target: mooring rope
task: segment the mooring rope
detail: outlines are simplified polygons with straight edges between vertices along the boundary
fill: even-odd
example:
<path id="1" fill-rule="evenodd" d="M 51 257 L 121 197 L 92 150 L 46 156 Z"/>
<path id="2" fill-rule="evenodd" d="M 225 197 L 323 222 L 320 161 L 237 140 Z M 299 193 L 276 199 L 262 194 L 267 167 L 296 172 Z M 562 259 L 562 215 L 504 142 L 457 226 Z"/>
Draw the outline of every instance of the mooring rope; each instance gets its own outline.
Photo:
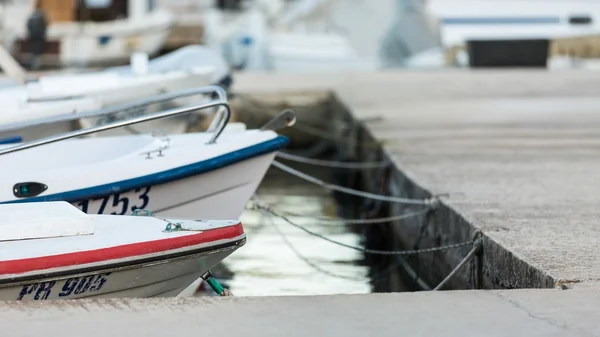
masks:
<path id="1" fill-rule="evenodd" d="M 290 217 L 299 217 L 316 221 L 322 224 L 331 225 L 364 225 L 379 224 L 407 219 L 408 218 L 417 217 L 425 214 L 431 210 L 428 206 L 415 211 L 393 216 L 369 219 L 348 219 L 324 216 L 305 215 L 293 212 L 276 209 L 271 205 L 262 204 L 280 214 Z M 261 210 L 260 206 L 253 202 L 252 210 L 253 209 Z"/>
<path id="2" fill-rule="evenodd" d="M 336 143 L 344 143 L 344 147 L 348 145 L 346 141 L 337 137 L 332 137 L 329 132 L 322 131 L 316 128 L 306 125 L 304 125 L 297 123 L 291 129 L 297 130 L 310 135 L 322 138 L 329 141 Z M 352 145 L 356 148 L 364 148 L 376 150 L 380 150 L 382 145 L 385 141 L 372 141 L 372 144 L 358 143 Z"/>
<path id="3" fill-rule="evenodd" d="M 303 226 L 297 224 L 288 219 L 287 217 L 274 211 L 267 206 L 263 205 L 256 197 L 255 202 L 258 207 L 282 219 L 289 224 L 305 232 L 310 235 L 317 237 L 331 243 L 368 254 L 381 255 L 410 255 L 434 252 L 459 248 L 466 246 L 473 245 L 475 241 L 473 240 L 470 241 L 429 248 L 410 250 L 386 251 L 370 249 L 355 246 L 336 241 L 318 233 L 312 231 Z"/>
<path id="4" fill-rule="evenodd" d="M 406 262 L 406 258 L 400 260 L 400 255 L 410 256 L 415 254 L 447 250 L 458 248 L 465 246 L 472 245 L 472 248 L 456 267 L 433 289 L 429 288 L 425 290 L 438 291 L 470 260 L 481 251 L 483 244 L 480 231 L 476 232 L 473 240 L 465 242 L 429 248 L 398 251 L 383 251 L 363 248 L 342 243 L 334 240 L 312 231 L 303 226 L 294 223 L 285 216 L 274 210 L 260 201 L 255 194 L 252 198 L 255 208 L 268 217 L 271 223 L 281 237 L 283 241 L 299 259 L 318 272 L 328 276 L 342 279 L 358 281 L 373 281 L 385 276 Z M 367 277 L 358 277 L 338 274 L 327 270 L 319 266 L 298 251 L 272 218 L 276 216 L 280 218 L 289 224 L 311 235 L 340 246 L 363 252 L 364 254 L 394 255 L 398 261 L 384 271 L 373 276 Z M 411 215 L 423 214 L 431 209 L 425 209 L 410 213 L 404 214 L 404 216 Z M 303 215 L 295 214 L 291 216 L 301 216 Z M 335 219 L 339 221 L 345 221 L 342 219 Z M 373 220 L 381 220 L 379 219 L 370 219 Z"/>
<path id="5" fill-rule="evenodd" d="M 336 123 L 342 125 L 346 125 L 354 123 L 360 123 L 358 124 L 366 123 L 377 122 L 383 120 L 383 116 L 373 116 L 355 119 L 351 120 L 342 118 L 338 118 L 330 116 L 326 118 L 320 118 L 315 116 L 311 116 L 311 120 L 317 121 L 321 123 Z M 247 94 L 240 93 L 236 93 L 235 97 L 258 108 L 262 111 L 268 111 L 279 112 L 281 108 L 272 107 L 258 99 L 254 98 Z M 234 95 L 232 93 L 231 97 L 232 99 Z"/>
<path id="6" fill-rule="evenodd" d="M 373 162 L 346 162 L 326 160 L 316 159 L 300 156 L 284 152 L 278 152 L 277 156 L 284 159 L 306 164 L 333 168 L 352 169 L 360 170 L 361 169 L 367 169 L 382 168 L 387 167 L 391 165 L 391 161 Z"/>
<path id="7" fill-rule="evenodd" d="M 339 142 L 340 140 L 341 139 L 333 137 L 332 138 L 331 133 L 312 127 L 308 125 L 298 124 L 294 124 L 293 128 L 305 133 L 315 136 L 319 137 L 336 142 Z"/>
<path id="8" fill-rule="evenodd" d="M 369 279 L 366 277 L 360 277 L 344 275 L 338 274 L 324 269 L 313 262 L 305 256 L 299 252 L 293 244 L 289 241 L 287 237 L 279 227 L 273 219 L 273 214 L 270 213 L 263 209 L 260 209 L 261 212 L 268 217 L 271 223 L 279 235 L 286 246 L 301 260 L 306 264 L 315 270 L 321 273 L 331 277 L 349 280 L 358 281 L 366 281 Z"/>
<path id="9" fill-rule="evenodd" d="M 299 171 L 277 161 L 273 161 L 272 165 L 285 172 L 329 190 L 336 191 L 369 199 L 406 204 L 435 206 L 438 202 L 438 198 L 424 199 L 413 199 L 389 196 L 385 196 L 344 187 L 337 185 L 327 183 L 319 179 Z"/>
<path id="10" fill-rule="evenodd" d="M 282 239 L 282 240 L 297 257 L 314 270 L 330 277 L 355 281 L 365 282 L 368 281 L 374 281 L 386 276 L 404 263 L 408 257 L 401 259 L 398 255 L 397 257 L 398 261 L 383 271 L 373 276 L 368 276 L 364 277 L 344 275 L 332 272 L 323 268 L 316 264 L 297 250 L 297 249 L 289 240 L 273 219 L 274 216 L 261 208 L 261 212 L 268 217 L 271 223 Z"/>
<path id="11" fill-rule="evenodd" d="M 436 291 L 439 290 L 461 269 L 463 265 L 479 252 L 482 247 L 482 239 L 478 239 L 474 241 L 474 244 L 472 248 L 466 256 L 461 261 L 450 273 L 445 279 L 440 282 L 441 283 L 432 290 Z"/>

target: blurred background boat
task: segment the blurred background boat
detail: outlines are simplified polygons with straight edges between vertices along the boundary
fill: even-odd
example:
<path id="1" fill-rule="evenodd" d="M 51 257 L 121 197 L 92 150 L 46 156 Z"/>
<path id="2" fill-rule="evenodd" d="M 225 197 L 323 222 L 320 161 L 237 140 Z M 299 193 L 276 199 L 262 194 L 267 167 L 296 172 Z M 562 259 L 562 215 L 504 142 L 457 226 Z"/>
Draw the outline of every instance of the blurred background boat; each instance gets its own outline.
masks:
<path id="1" fill-rule="evenodd" d="M 4 44 L 20 62 L 27 63 L 31 56 L 31 46 L 27 38 L 26 22 L 34 8 L 39 7 L 44 11 L 48 22 L 46 47 L 45 45 L 43 64 L 67 67 L 80 66 L 96 66 L 127 62 L 132 52 L 143 52 L 155 57 L 163 47 L 174 24 L 173 14 L 163 8 L 156 8 L 153 1 L 141 0 L 95 0 L 75 1 L 53 0 L 18 0 L 5 5 L 2 10 L 2 27 L 4 35 Z"/>

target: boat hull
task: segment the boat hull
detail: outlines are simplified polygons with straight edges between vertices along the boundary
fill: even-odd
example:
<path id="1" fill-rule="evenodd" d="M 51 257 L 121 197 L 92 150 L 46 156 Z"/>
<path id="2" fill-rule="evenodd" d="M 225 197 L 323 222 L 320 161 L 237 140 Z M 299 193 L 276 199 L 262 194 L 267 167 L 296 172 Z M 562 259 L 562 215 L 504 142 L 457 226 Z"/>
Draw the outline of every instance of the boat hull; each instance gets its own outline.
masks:
<path id="1" fill-rule="evenodd" d="M 55 189 L 54 193 L 39 197 L 15 199 L 17 194 L 6 203 L 22 203 L 46 201 L 66 201 L 88 214 L 102 214 L 125 215 L 137 209 L 147 210 L 162 218 L 227 220 L 239 218 L 248 201 L 255 192 L 274 158 L 276 151 L 287 144 L 287 138 L 278 136 L 273 131 L 233 131 L 231 135 L 223 135 L 215 145 L 202 147 L 198 152 L 198 146 L 205 143 L 211 135 L 202 133 L 173 136 L 168 140 L 145 136 L 135 136 L 119 138 L 102 138 L 65 142 L 45 169 L 39 167 L 30 174 L 16 169 L 12 180 L 7 182 L 7 186 L 13 186 L 15 182 L 30 181 L 42 181 L 53 187 L 57 178 L 62 184 L 61 189 Z M 44 150 L 34 149 L 7 155 L 7 163 L 21 163 L 43 154 L 48 156 L 54 147 L 50 145 Z M 187 286 L 200 276 L 195 274 L 190 282 L 181 282 L 184 288 L 160 289 L 167 296 L 183 290 L 185 297 Z M 93 156 L 87 157 L 81 153 L 75 159 L 69 153 L 78 153 L 77 148 L 86 148 Z M 101 153 L 109 153 L 112 160 L 105 161 L 101 159 Z M 157 152 L 163 144 L 170 144 L 167 148 Z M 65 181 L 64 176 L 72 177 Z"/>
<path id="2" fill-rule="evenodd" d="M 60 134 L 70 132 L 79 128 L 79 125 L 77 121 L 62 121 L 60 122 L 45 124 L 35 125 L 23 128 L 4 131 L 0 131 L 0 140 L 15 137 L 20 137 L 25 142 Z"/>
<path id="3" fill-rule="evenodd" d="M 134 297 L 139 298 L 176 296 L 202 275 L 228 256 L 245 243 L 245 236 L 241 236 L 238 240 L 219 247 L 209 248 L 205 251 L 159 261 L 109 267 L 87 272 L 71 273 L 61 276 L 35 279 L 10 283 L 0 284 L 0 300 L 11 300 L 32 301 L 64 299 L 95 298 L 121 298 Z"/>
<path id="4" fill-rule="evenodd" d="M 180 76 L 154 80 L 131 87 L 125 88 L 105 88 L 92 93 L 86 93 L 93 97 L 105 107 L 129 101 L 139 100 L 160 93 L 181 91 L 193 87 L 200 87 L 209 83 L 209 77 L 203 72 L 191 73 Z M 77 119 L 67 119 L 50 123 L 28 126 L 13 130 L 0 131 L 0 140 L 8 137 L 19 136 L 25 141 L 30 141 L 97 125 L 109 122 L 100 117 L 90 117 Z M 90 137 L 99 136 L 108 136 L 127 135 L 157 131 L 167 134 L 180 134 L 186 132 L 191 121 L 195 119 L 191 113 L 173 117 L 150 121 L 124 127 L 90 135 Z M 147 107 L 138 109 L 127 114 L 120 114 L 117 119 L 130 118 L 141 115 L 155 113 L 170 107 L 163 104 L 155 104 Z"/>
<path id="5" fill-rule="evenodd" d="M 134 190 L 106 195 L 93 199 L 70 201 L 74 205 L 87 214 L 110 214 L 123 215 L 131 213 L 134 208 L 146 209 L 161 217 L 172 217 L 188 219 L 202 218 L 219 220 L 239 218 L 249 200 L 255 192 L 275 156 L 275 152 L 255 157 L 215 170 L 175 181 L 152 186 L 150 185 Z"/>
<path id="6" fill-rule="evenodd" d="M 0 131 L 0 140 L 17 136 L 26 142 L 74 131 L 104 123 L 98 118 L 87 118 L 85 119 L 68 120 L 51 123 L 28 126 L 23 128 L 4 131 Z M 187 115 L 141 123 L 124 128 L 110 130 L 103 132 L 90 135 L 86 137 L 96 137 L 113 136 L 150 133 L 156 131 L 166 134 L 180 134 L 186 132 L 193 117 Z M 142 114 L 146 114 L 158 112 L 159 108 L 150 108 L 142 111 Z"/>
<path id="7" fill-rule="evenodd" d="M 165 79 L 144 84 L 131 88 L 125 92 L 117 89 L 104 91 L 94 95 L 106 106 L 117 104 L 128 101 L 140 100 L 155 94 L 180 91 L 195 87 L 200 87 L 209 84 L 209 77 L 203 72 L 198 73 L 190 72 L 184 76 Z M 192 113 L 165 119 L 150 121 L 128 126 L 127 128 L 121 128 L 106 131 L 96 135 L 107 136 L 127 135 L 138 133 L 148 133 L 154 131 L 159 131 L 169 134 L 177 134 L 184 133 L 187 129 L 193 117 Z M 154 104 L 144 108 L 136 109 L 135 113 L 119 116 L 123 118 L 129 118 L 140 115 L 154 113 L 173 106 L 173 104 L 169 105 L 161 104 Z M 79 124 L 81 128 L 85 128 L 104 123 L 101 117 L 93 117 L 79 119 Z M 194 97 L 197 102 L 199 97 Z"/>
<path id="8" fill-rule="evenodd" d="M 89 137 L 100 136 L 119 136 L 135 134 L 144 134 L 154 132 L 160 132 L 166 134 L 178 134 L 185 133 L 192 120 L 191 114 L 178 116 L 170 118 L 150 121 L 136 124 L 121 128 L 109 130 L 103 132 L 90 135 Z M 77 129 L 82 128 L 87 128 L 99 125 L 106 124 L 101 118 L 85 118 L 77 120 Z M 156 113 L 160 111 L 161 107 L 146 107 L 148 108 L 141 109 L 139 113 L 129 115 L 125 118 L 131 118 L 142 115 Z M 70 130 L 66 132 L 73 131 L 74 130 Z"/>

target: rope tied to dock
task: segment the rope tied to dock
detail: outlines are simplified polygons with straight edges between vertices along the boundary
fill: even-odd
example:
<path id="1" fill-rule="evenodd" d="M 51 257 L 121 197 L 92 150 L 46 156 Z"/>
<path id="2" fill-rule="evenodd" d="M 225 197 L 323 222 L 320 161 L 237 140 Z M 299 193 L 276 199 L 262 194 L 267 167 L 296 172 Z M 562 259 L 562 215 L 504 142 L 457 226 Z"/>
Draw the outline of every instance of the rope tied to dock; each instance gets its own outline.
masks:
<path id="1" fill-rule="evenodd" d="M 168 232 L 181 231 L 183 230 L 181 224 L 179 223 L 174 223 L 168 222 L 168 223 L 165 228 L 164 232 Z"/>
<path id="2" fill-rule="evenodd" d="M 426 287 L 426 290 L 433 291 L 438 291 L 470 260 L 475 256 L 481 254 L 483 247 L 483 233 L 480 231 L 476 231 L 472 241 L 444 246 L 414 250 L 385 252 L 365 249 L 348 245 L 332 240 L 321 235 L 310 231 L 303 227 L 293 223 L 268 207 L 261 204 L 256 195 L 252 198 L 257 208 L 268 217 L 271 223 L 284 242 L 298 258 L 316 271 L 328 276 L 343 279 L 363 282 L 367 280 L 373 281 L 380 278 L 384 277 L 401 265 L 405 263 L 407 258 L 401 259 L 399 255 L 409 255 L 419 253 L 430 252 L 456 248 L 473 244 L 472 248 L 456 267 L 433 289 Z M 344 275 L 338 274 L 322 268 L 300 253 L 292 244 L 274 220 L 274 216 L 278 216 L 288 223 L 310 234 L 326 240 L 344 247 L 355 249 L 366 253 L 390 255 L 393 254 L 399 261 L 381 272 L 369 277 L 363 277 Z"/>
<path id="3" fill-rule="evenodd" d="M 354 281 L 364 282 L 368 280 L 376 280 L 386 276 L 391 272 L 397 268 L 400 264 L 405 262 L 406 258 L 399 263 L 394 264 L 382 272 L 378 273 L 373 276 L 364 277 L 344 275 L 332 272 L 321 267 L 309 259 L 301 253 L 296 248 L 289 240 L 273 219 L 275 217 L 263 209 L 260 209 L 261 213 L 269 218 L 271 223 L 284 242 L 297 257 L 314 270 L 327 276 L 342 279 Z"/>
<path id="4" fill-rule="evenodd" d="M 140 208 L 133 210 L 133 212 L 129 215 L 136 216 L 148 216 L 152 217 L 154 216 L 149 210 L 143 209 L 139 209 Z M 140 212 L 144 212 L 144 214 L 140 215 Z"/>
<path id="5" fill-rule="evenodd" d="M 274 208 L 272 205 L 268 205 L 269 208 L 280 214 L 290 217 L 301 217 L 307 219 L 311 219 L 320 222 L 321 224 L 334 225 L 364 225 L 379 224 L 397 221 L 419 216 L 425 214 L 431 210 L 428 206 L 415 211 L 393 216 L 370 219 L 351 219 L 339 218 L 324 216 L 308 216 L 293 212 L 279 210 Z M 253 201 L 250 209 L 261 210 L 262 208 Z"/>
<path id="6" fill-rule="evenodd" d="M 354 170 L 384 168 L 391 165 L 391 161 L 373 162 L 346 162 L 325 160 L 309 158 L 288 153 L 284 152 L 278 152 L 277 156 L 284 159 L 301 163 L 324 167 L 346 169 L 352 169 Z"/>
<path id="7" fill-rule="evenodd" d="M 473 242 L 473 247 L 469 252 L 457 266 L 451 271 L 449 275 L 436 286 L 432 291 L 437 291 L 441 289 L 468 261 L 476 255 L 482 251 L 483 245 L 482 233 L 478 230 L 475 234 L 475 239 Z"/>
<path id="8" fill-rule="evenodd" d="M 353 195 L 365 198 L 396 203 L 416 205 L 425 205 L 434 208 L 439 204 L 439 200 L 438 196 L 428 199 L 414 199 L 398 197 L 380 195 L 368 192 L 353 189 L 337 185 L 327 183 L 319 179 L 304 173 L 288 166 L 277 161 L 273 161 L 272 165 L 283 171 L 306 181 L 317 185 L 329 190 Z"/>
<path id="9" fill-rule="evenodd" d="M 213 277 L 211 271 L 210 273 L 210 270 L 204 274 L 200 277 L 205 281 L 206 281 L 213 290 L 220 296 L 233 296 L 233 295 L 229 290 L 225 288 Z"/>
<path id="10" fill-rule="evenodd" d="M 475 240 L 435 247 L 420 249 L 409 250 L 387 251 L 368 249 L 347 244 L 331 239 L 325 236 L 312 231 L 303 226 L 297 224 L 288 219 L 285 215 L 280 214 L 260 202 L 257 197 L 254 197 L 255 203 L 259 208 L 283 220 L 287 223 L 303 231 L 308 234 L 319 238 L 336 245 L 362 252 L 366 254 L 381 255 L 411 255 L 435 252 L 460 248 L 465 246 L 474 245 Z"/>
<path id="11" fill-rule="evenodd" d="M 333 143 L 344 143 L 343 139 L 332 137 L 330 132 L 322 131 L 316 128 L 306 125 L 302 125 L 300 122 L 294 125 L 293 129 L 313 136 L 319 137 L 325 140 L 329 141 Z M 358 147 L 367 149 L 380 150 L 382 144 L 386 141 L 381 140 L 379 141 L 372 141 L 371 144 L 359 143 L 361 144 L 354 144 L 353 146 L 358 148 Z"/>
<path id="12" fill-rule="evenodd" d="M 182 227 L 181 223 L 173 223 L 166 219 L 157 217 L 153 215 L 151 211 L 144 209 L 136 209 L 129 215 L 134 216 L 146 216 L 155 218 L 163 221 L 167 223 L 167 224 L 163 232 L 167 232 L 186 231 L 191 231 Z M 139 214 L 142 213 L 143 211 L 143 214 Z"/>

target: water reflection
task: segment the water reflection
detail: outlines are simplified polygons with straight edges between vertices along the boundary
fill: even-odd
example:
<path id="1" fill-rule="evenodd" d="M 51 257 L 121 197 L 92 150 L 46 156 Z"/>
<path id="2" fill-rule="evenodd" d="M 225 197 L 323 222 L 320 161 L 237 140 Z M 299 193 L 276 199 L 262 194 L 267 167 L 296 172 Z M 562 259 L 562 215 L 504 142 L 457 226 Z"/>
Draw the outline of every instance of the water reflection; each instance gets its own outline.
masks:
<path id="1" fill-rule="evenodd" d="M 305 295 L 351 293 L 369 293 L 371 289 L 367 276 L 368 268 L 361 264 L 363 257 L 360 252 L 341 247 L 310 235 L 290 225 L 281 219 L 272 217 L 258 210 L 246 210 L 241 218 L 247 234 L 247 243 L 226 260 L 225 266 L 233 272 L 234 277 L 226 282 L 230 290 L 237 296 Z M 331 196 L 320 187 L 309 184 L 272 168 L 268 173 L 258 191 L 261 201 L 279 210 L 316 216 L 336 216 L 336 205 Z M 339 224 L 323 224 L 314 219 L 294 217 L 290 219 L 296 223 L 335 240 L 351 245 L 361 245 L 359 234 L 351 233 L 346 225 Z M 343 279 L 329 276 L 317 271 L 295 255 L 282 238 L 277 227 L 293 247 L 310 261 L 326 271 L 354 279 Z M 306 167 L 297 167 L 306 172 Z M 321 170 L 319 175 L 328 175 Z"/>

